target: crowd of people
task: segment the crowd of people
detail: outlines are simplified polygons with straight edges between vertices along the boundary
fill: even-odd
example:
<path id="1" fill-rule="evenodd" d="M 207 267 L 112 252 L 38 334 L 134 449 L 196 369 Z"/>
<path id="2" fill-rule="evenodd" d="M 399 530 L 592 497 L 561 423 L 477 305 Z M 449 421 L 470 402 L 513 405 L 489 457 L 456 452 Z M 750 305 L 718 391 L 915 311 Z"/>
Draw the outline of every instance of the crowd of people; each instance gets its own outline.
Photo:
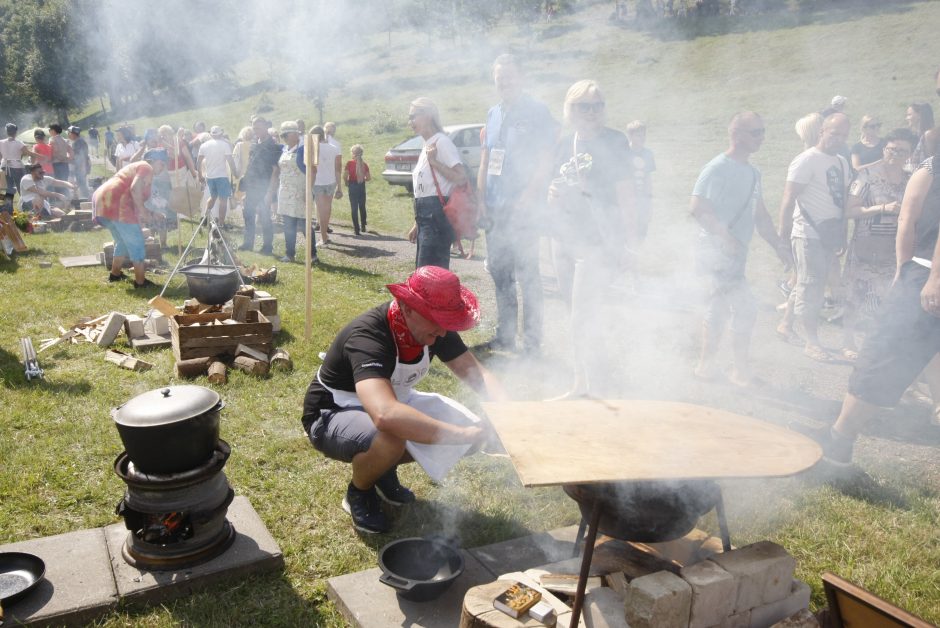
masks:
<path id="1" fill-rule="evenodd" d="M 543 289 L 539 257 L 541 237 L 549 237 L 555 274 L 569 317 L 575 376 L 563 398 L 592 396 L 614 362 L 603 334 L 617 325 L 608 287 L 638 273 L 637 254 L 654 218 L 652 176 L 657 163 L 646 143 L 646 124 L 636 119 L 621 131 L 606 125 L 606 99 L 598 82 L 581 79 L 567 90 L 560 124 L 546 105 L 524 92 L 525 72 L 516 57 L 502 54 L 492 66 L 498 102 L 489 109 L 481 136 L 481 161 L 475 181 L 443 127 L 437 105 L 425 96 L 411 101 L 407 121 L 425 143 L 413 171 L 415 272 L 406 282 L 388 286 L 395 299 L 354 319 L 335 339 L 307 393 L 302 426 L 316 448 L 329 456 L 352 464 L 352 478 L 343 504 L 358 529 L 377 533 L 389 528 L 378 501 L 402 505 L 415 496 L 398 482 L 397 465 L 414 459 L 439 478 L 459 456 L 480 446 L 487 434 L 478 417 L 452 400 L 413 392 L 435 354 L 460 378 L 491 399 L 505 398 L 504 391 L 457 335 L 480 320 L 476 299 L 449 269 L 455 233 L 450 200 L 472 188 L 487 246 L 486 267 L 495 285 L 497 333 L 483 348 L 540 357 L 543 332 Z M 726 327 L 730 332 L 733 363 L 727 379 L 741 387 L 759 385 L 750 368 L 749 349 L 759 310 L 745 272 L 754 231 L 773 249 L 789 276 L 779 286 L 786 295 L 776 333 L 786 341 L 801 343 L 806 357 L 822 362 L 847 361 L 855 365 L 837 423 L 814 434 L 832 464 L 851 464 L 854 440 L 878 408 L 891 407 L 920 375 L 940 402 L 940 247 L 940 184 L 935 176 L 940 133 L 928 103 L 911 103 L 905 126 L 885 133 L 877 116 L 860 115 L 855 143 L 845 97 L 835 96 L 827 107 L 800 118 L 793 127 L 805 146 L 788 167 L 776 226 L 764 201 L 762 173 L 749 162 L 767 135 L 762 116 L 750 110 L 734 114 L 729 124 L 727 149 L 705 164 L 691 189 L 690 212 L 699 225 L 695 260 L 704 285 L 701 346 L 693 375 L 707 381 L 721 376 L 717 358 Z M 366 183 L 372 178 L 360 144 L 353 146 L 345 164 L 333 122 L 307 130 L 302 119 L 274 124 L 255 116 L 232 143 L 222 127 L 196 123 L 191 131 L 165 125 L 137 137 L 127 126 L 105 133 L 105 153 L 118 171 L 92 194 L 96 217 L 115 237 L 115 253 L 109 281 L 121 281 L 124 260 L 133 263 L 135 286 L 146 287 L 140 224 L 172 226 L 181 188 L 196 187 L 204 198 L 196 201 L 224 227 L 233 207 L 240 208 L 245 224 L 241 250 L 253 250 L 260 222 L 262 254 L 273 254 L 273 216 L 284 224 L 285 263 L 296 260 L 298 232 L 304 235 L 314 261 L 318 246 L 330 245 L 332 206 L 347 187 L 354 235 L 367 230 Z M 7 140 L 0 142 L 8 199 L 19 190 L 23 209 L 44 216 L 55 212 L 50 202 L 87 194 L 89 153 L 98 151 L 98 131 L 89 145 L 73 126 L 66 141 L 58 124 L 36 132 L 32 149 L 16 139 L 16 125 L 7 124 Z M 825 348 L 817 329 L 827 300 L 842 306 L 842 346 Z M 316 172 L 312 174 L 317 223 L 305 234 L 306 151 L 316 137 Z M 934 78 L 940 97 L 940 71 Z"/>

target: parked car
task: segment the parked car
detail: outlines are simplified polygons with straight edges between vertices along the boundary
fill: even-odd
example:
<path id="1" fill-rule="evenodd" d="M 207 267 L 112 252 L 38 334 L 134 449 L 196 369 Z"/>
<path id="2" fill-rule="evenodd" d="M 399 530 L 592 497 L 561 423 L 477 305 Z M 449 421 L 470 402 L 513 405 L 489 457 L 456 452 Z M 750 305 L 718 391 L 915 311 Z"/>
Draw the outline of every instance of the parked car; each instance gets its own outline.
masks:
<path id="1" fill-rule="evenodd" d="M 424 144 L 424 139 L 420 136 L 415 136 L 391 148 L 385 155 L 385 169 L 382 173 L 383 178 L 391 185 L 401 185 L 412 193 L 412 173 Z M 481 149 L 480 134 L 484 125 L 480 124 L 446 125 L 443 130 L 452 140 L 460 153 L 462 161 L 471 170 L 471 174 L 474 178 L 479 167 Z"/>

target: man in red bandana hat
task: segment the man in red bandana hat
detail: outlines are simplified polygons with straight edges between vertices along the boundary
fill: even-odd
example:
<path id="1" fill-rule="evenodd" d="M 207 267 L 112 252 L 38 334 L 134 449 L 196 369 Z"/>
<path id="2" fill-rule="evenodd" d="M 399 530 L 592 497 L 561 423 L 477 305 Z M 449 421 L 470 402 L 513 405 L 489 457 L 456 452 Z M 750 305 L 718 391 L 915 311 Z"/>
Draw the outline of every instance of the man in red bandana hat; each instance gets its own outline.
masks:
<path id="1" fill-rule="evenodd" d="M 397 465 L 416 460 L 435 481 L 440 481 L 465 453 L 483 444 L 489 432 L 485 422 L 460 403 L 440 395 L 415 391 L 414 386 L 427 375 L 431 357 L 438 357 L 458 378 L 489 400 L 507 399 L 497 380 L 475 358 L 456 332 L 472 329 L 479 321 L 479 306 L 475 295 L 450 271 L 433 265 L 418 268 L 405 282 L 386 286 L 396 299 L 367 311 L 345 327 L 335 338 L 304 399 L 303 427 L 315 448 L 328 457 L 352 464 L 352 477 L 342 507 L 351 515 L 354 527 L 362 532 L 379 533 L 390 530 L 390 524 L 380 505 L 380 499 L 397 506 L 414 501 L 414 494 L 398 482 Z"/>

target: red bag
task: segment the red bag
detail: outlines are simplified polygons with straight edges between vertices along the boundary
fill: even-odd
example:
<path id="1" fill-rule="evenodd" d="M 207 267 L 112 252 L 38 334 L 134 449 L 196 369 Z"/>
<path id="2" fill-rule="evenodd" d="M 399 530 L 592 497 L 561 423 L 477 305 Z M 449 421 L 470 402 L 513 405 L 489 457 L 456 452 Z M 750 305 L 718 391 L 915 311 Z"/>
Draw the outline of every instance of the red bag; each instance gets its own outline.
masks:
<path id="1" fill-rule="evenodd" d="M 476 201 L 474 190 L 469 181 L 462 185 L 453 187 L 447 201 L 445 202 L 433 168 L 431 168 L 432 177 L 435 183 L 439 199 L 442 204 L 444 213 L 455 234 L 455 243 L 463 239 L 475 240 L 478 236 L 479 207 Z"/>

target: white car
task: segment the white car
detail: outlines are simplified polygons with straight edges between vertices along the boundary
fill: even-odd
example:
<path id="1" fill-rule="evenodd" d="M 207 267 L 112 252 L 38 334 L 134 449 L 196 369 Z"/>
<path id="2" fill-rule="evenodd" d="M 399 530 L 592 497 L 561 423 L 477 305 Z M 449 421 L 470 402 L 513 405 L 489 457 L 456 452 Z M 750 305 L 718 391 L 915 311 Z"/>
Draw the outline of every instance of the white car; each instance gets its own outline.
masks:
<path id="1" fill-rule="evenodd" d="M 415 136 L 391 148 L 385 155 L 385 169 L 381 174 L 390 185 L 400 185 L 412 192 L 412 173 L 424 144 L 424 139 L 420 136 Z M 452 140 L 456 146 L 463 162 L 471 170 L 471 176 L 475 177 L 480 163 L 481 144 L 480 137 L 484 124 L 446 125 L 443 130 Z"/>

